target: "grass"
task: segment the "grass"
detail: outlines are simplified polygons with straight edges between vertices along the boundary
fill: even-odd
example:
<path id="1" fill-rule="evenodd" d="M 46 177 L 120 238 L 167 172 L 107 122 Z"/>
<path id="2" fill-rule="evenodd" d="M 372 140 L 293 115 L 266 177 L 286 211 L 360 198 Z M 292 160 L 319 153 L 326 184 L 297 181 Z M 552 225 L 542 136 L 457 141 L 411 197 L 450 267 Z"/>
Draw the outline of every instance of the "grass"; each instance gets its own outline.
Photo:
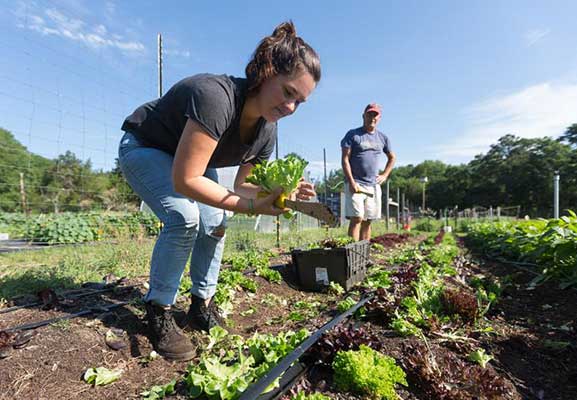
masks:
<path id="1" fill-rule="evenodd" d="M 35 293 L 44 288 L 62 289 L 79 287 L 82 283 L 90 281 L 101 281 L 104 275 L 111 273 L 119 277 L 147 276 L 149 272 L 149 263 L 154 243 L 154 237 L 145 239 L 122 239 L 114 243 L 98 243 L 53 247 L 48 247 L 44 249 L 0 254 L 0 301 L 22 295 Z M 244 252 L 249 249 L 276 249 L 276 233 L 257 233 L 250 230 L 231 229 L 227 234 L 227 240 L 225 246 L 225 257 Z M 346 227 L 327 230 L 320 228 L 297 231 L 282 232 L 280 239 L 281 250 L 284 251 L 326 238 L 346 235 Z M 375 222 L 373 226 L 373 237 L 386 233 L 384 222 Z"/>
<path id="2" fill-rule="evenodd" d="M 125 276 L 130 277 L 148 274 L 149 259 L 154 242 L 151 238 L 138 241 L 124 240 L 114 244 L 108 243 L 100 243 L 48 248 L 42 250 L 24 251 L 0 254 L 0 298 L 9 298 L 20 295 L 34 293 L 44 288 L 75 288 L 88 281 L 101 281 L 104 275 L 111 273 L 119 277 Z"/>

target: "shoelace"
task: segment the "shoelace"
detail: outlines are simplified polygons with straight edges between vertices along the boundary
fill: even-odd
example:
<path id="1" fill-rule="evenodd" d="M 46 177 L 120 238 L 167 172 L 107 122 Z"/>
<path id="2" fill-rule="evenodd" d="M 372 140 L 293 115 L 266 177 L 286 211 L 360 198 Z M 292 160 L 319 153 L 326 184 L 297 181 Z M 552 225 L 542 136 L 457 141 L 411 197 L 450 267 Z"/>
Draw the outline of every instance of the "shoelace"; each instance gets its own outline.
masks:
<path id="1" fill-rule="evenodd" d="M 162 330 L 170 331 L 173 330 L 177 331 L 179 328 L 171 314 L 169 310 L 163 310 L 162 314 L 156 315 L 156 319 Z"/>

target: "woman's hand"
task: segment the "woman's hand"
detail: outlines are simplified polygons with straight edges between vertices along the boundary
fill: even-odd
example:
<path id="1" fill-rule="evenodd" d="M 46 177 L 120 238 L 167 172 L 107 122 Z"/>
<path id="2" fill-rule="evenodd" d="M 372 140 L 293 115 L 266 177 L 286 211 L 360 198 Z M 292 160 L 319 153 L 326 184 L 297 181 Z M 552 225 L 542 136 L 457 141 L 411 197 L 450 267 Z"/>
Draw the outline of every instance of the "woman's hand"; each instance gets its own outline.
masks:
<path id="1" fill-rule="evenodd" d="M 283 189 L 280 187 L 273 191 L 273 192 L 262 197 L 257 197 L 257 199 L 254 199 L 254 214 L 257 214 L 277 216 L 282 214 L 288 210 L 286 209 L 279 208 L 274 205 L 276 199 L 283 193 Z"/>
<path id="2" fill-rule="evenodd" d="M 293 199 L 305 201 L 309 200 L 316 195 L 313 184 L 309 182 L 304 181 L 304 179 L 299 182 L 296 190 L 292 192 L 290 198 Z"/>

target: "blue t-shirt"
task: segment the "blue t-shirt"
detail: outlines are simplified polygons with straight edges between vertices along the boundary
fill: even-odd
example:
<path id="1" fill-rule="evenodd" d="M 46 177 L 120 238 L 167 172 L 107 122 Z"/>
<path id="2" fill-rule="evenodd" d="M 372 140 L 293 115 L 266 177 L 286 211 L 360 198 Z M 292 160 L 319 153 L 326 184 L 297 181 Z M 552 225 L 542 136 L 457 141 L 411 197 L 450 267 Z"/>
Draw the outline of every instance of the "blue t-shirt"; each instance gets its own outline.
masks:
<path id="1" fill-rule="evenodd" d="M 391 152 L 389 140 L 386 135 L 377 130 L 372 133 L 367 132 L 363 127 L 349 130 L 341 142 L 341 147 L 346 148 L 350 148 L 351 152 L 349 161 L 353 178 L 358 184 L 372 185 L 376 185 L 376 177 L 378 174 L 380 160 L 382 155 Z"/>

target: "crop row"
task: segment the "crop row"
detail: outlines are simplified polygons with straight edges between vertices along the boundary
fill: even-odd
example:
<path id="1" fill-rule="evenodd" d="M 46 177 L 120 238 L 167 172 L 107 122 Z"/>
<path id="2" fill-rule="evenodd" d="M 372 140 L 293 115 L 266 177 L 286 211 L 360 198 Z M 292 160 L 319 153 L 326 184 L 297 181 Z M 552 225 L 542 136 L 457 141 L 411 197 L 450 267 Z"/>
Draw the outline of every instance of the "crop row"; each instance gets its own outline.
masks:
<path id="1" fill-rule="evenodd" d="M 117 213 L 106 214 L 102 213 L 76 213 L 42 214 L 28 216 L 21 214 L 0 213 L 0 230 L 9 233 L 13 237 L 21 237 L 36 242 L 48 244 L 65 244 L 80 243 L 122 237 L 139 237 L 159 234 L 160 223 L 153 214 L 138 212 L 125 214 Z"/>
<path id="2" fill-rule="evenodd" d="M 564 216 L 558 219 L 473 224 L 468 227 L 467 239 L 471 245 L 491 257 L 498 257 L 509 261 L 534 264 L 541 275 L 540 280 L 553 278 L 559 280 L 563 288 L 577 284 L 577 215 L 569 210 L 569 216 Z"/>

